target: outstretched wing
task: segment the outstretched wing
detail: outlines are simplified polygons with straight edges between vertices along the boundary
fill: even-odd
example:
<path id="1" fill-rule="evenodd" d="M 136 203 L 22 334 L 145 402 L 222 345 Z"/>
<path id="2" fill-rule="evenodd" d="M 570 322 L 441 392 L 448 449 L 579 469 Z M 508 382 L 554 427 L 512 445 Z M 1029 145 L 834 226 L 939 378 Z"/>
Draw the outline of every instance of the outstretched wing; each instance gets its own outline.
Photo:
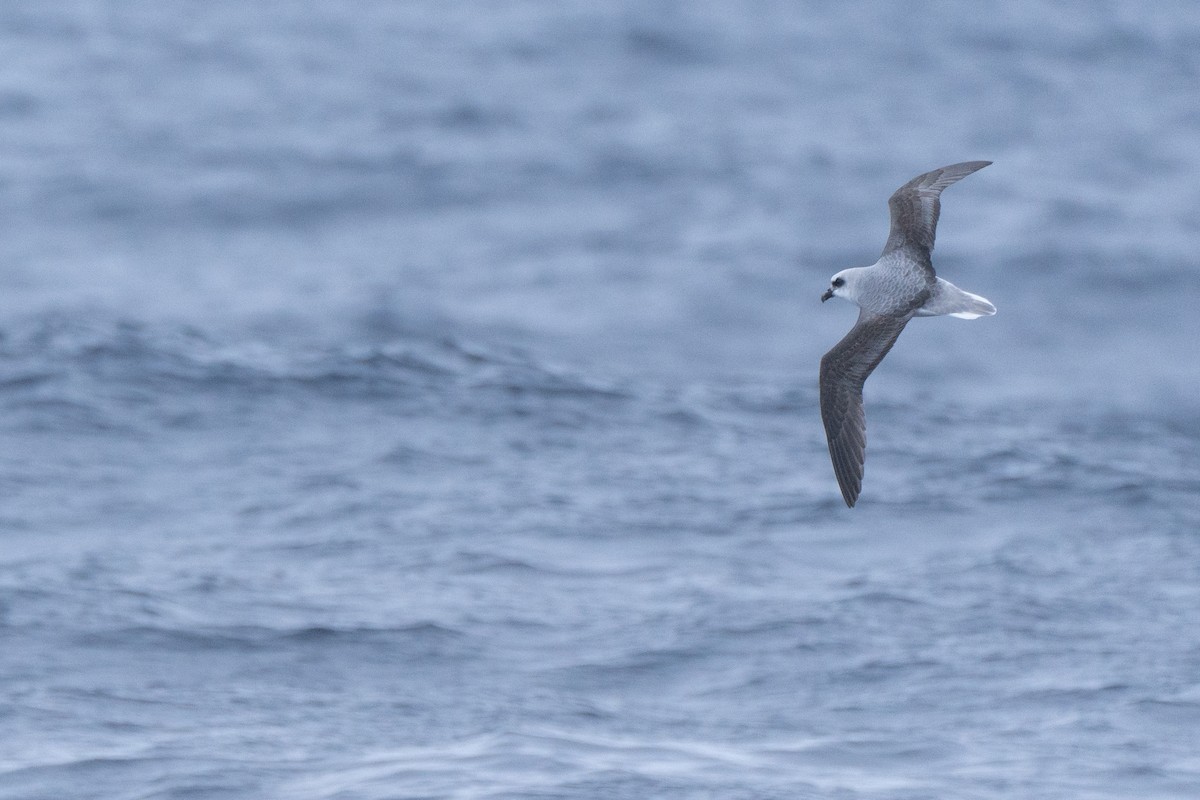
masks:
<path id="1" fill-rule="evenodd" d="M 972 161 L 951 165 L 919 175 L 898 189 L 889 200 L 891 223 L 889 236 L 882 253 L 901 248 L 911 248 L 919 261 L 929 264 L 929 252 L 933 249 L 937 224 L 940 213 L 940 194 L 945 188 L 993 162 L 987 161 Z"/>
<path id="2" fill-rule="evenodd" d="M 863 308 L 855 325 L 821 360 L 819 384 L 821 411 L 835 474 L 847 506 L 853 507 L 860 492 L 864 471 L 866 437 L 862 391 L 866 379 L 889 351 L 911 317 L 911 313 L 898 317 L 878 315 Z"/>

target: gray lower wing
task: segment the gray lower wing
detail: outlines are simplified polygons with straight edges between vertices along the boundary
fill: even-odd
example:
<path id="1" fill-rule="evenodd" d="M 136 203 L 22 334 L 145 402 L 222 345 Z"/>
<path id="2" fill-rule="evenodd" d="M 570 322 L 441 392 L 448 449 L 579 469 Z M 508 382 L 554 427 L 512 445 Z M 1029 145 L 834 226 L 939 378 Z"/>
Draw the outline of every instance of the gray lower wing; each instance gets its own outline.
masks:
<path id="1" fill-rule="evenodd" d="M 889 236 L 883 251 L 885 254 L 895 249 L 906 248 L 916 260 L 924 263 L 932 271 L 928 255 L 934 246 L 937 222 L 940 215 L 940 194 L 947 187 L 991 163 L 987 161 L 971 161 L 948 166 L 917 176 L 896 191 L 889 200 L 891 223 Z"/>
<path id="2" fill-rule="evenodd" d="M 821 359 L 819 384 L 821 411 L 835 474 L 847 505 L 853 507 L 861 490 L 864 471 L 866 438 L 862 391 L 865 381 L 891 348 L 912 315 L 896 317 L 877 315 L 862 309 L 858 320 L 849 333 Z"/>

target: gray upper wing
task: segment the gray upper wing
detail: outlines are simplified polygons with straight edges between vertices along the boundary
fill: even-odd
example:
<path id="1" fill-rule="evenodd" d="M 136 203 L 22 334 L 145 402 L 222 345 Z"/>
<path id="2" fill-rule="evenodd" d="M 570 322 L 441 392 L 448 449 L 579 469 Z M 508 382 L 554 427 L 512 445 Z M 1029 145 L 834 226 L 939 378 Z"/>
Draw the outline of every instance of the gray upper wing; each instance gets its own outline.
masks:
<path id="1" fill-rule="evenodd" d="M 919 175 L 898 189 L 889 200 L 891 223 L 890 232 L 883 253 L 902 248 L 908 248 L 917 259 L 929 266 L 929 252 L 933 249 L 937 223 L 940 213 L 940 194 L 948 186 L 992 163 L 988 161 L 972 161 L 951 165 Z"/>
<path id="2" fill-rule="evenodd" d="M 856 324 L 821 360 L 819 384 L 821 411 L 835 474 L 847 505 L 853 507 L 861 490 L 865 459 L 865 420 L 862 391 L 866 379 L 889 351 L 912 315 L 884 316 L 862 309 Z"/>

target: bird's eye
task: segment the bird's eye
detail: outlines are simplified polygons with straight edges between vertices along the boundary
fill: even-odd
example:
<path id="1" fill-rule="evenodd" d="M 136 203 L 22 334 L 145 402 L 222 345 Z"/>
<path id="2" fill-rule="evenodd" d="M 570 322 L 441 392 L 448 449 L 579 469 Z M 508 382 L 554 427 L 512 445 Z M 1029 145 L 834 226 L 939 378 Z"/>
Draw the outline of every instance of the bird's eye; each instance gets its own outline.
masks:
<path id="1" fill-rule="evenodd" d="M 832 284 L 835 288 L 843 286 L 846 281 L 842 278 L 838 277 L 838 278 L 833 279 Z"/>

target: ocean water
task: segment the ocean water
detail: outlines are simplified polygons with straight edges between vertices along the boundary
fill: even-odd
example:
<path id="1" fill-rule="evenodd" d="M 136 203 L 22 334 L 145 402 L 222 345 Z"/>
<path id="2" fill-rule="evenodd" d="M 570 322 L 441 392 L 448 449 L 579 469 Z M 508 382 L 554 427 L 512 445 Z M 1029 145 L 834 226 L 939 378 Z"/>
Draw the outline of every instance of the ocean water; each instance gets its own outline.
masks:
<path id="1" fill-rule="evenodd" d="M 1200 8 L 1189 2 L 1012 3 L 987 14 L 971 3 L 641 2 L 95 2 L 75 1 L 0 7 L 0 722 L 0 799 L 829 798 L 833 800 L 1200 797 L 1200 203 Z M 916 173 L 969 158 L 996 162 L 945 192 L 935 263 L 943 276 L 999 306 L 993 319 L 916 319 L 867 385 L 868 457 L 863 497 L 851 511 L 837 493 L 816 404 L 816 363 L 853 323 L 854 308 L 817 299 L 836 270 L 873 262 L 887 234 L 886 196 Z"/>

